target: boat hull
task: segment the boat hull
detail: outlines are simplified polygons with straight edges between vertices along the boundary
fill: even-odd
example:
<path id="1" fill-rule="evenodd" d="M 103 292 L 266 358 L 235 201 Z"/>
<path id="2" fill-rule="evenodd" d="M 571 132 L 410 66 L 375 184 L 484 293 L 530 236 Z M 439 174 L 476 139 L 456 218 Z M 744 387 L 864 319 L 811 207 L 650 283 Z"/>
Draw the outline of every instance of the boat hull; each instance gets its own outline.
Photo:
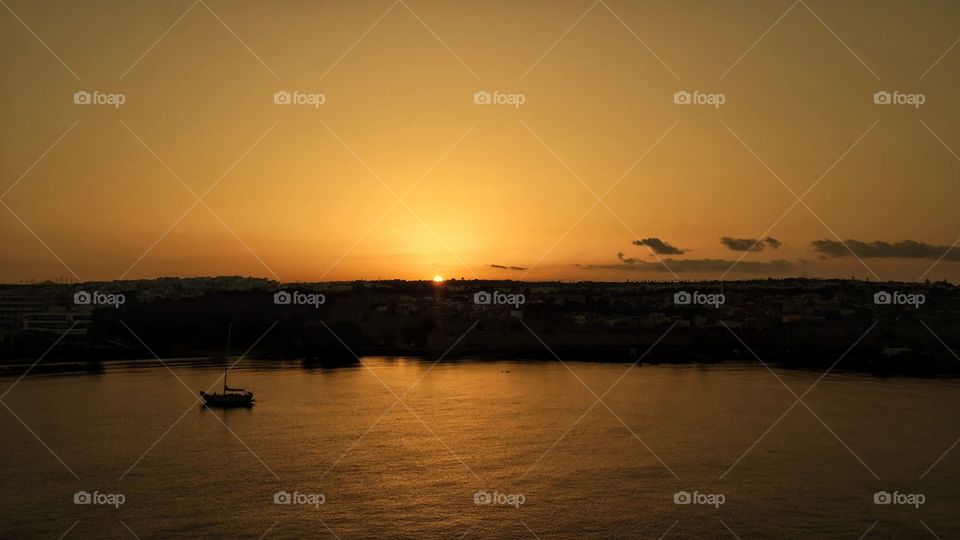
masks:
<path id="1" fill-rule="evenodd" d="M 199 393 L 207 406 L 215 407 L 228 408 L 243 407 L 248 408 L 254 406 L 253 394 L 248 392 L 243 394 L 209 394 L 202 391 Z"/>

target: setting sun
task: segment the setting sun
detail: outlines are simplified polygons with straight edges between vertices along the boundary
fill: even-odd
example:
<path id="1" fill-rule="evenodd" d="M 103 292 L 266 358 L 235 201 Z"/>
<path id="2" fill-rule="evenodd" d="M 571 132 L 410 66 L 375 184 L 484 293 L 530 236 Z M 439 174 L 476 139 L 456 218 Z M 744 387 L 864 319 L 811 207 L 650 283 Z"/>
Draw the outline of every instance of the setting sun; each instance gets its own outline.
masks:
<path id="1" fill-rule="evenodd" d="M 443 277 L 439 275 L 435 275 L 433 278 L 433 282 L 437 283 L 441 283 L 444 282 L 444 278 Z"/>

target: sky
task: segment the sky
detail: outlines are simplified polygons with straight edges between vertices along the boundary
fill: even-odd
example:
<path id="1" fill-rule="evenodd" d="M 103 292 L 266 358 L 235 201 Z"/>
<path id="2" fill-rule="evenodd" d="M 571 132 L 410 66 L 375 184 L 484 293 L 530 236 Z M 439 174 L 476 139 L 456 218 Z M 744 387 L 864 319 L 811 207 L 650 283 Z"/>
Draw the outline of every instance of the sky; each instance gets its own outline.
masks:
<path id="1" fill-rule="evenodd" d="M 0 282 L 53 279 L 104 280 L 207 275 L 250 275 L 285 281 L 458 278 L 553 280 L 733 279 L 800 276 L 898 280 L 960 280 L 960 100 L 960 4 L 947 1 L 526 1 L 298 1 L 34 2 L 7 0 L 0 12 L 0 115 Z"/>

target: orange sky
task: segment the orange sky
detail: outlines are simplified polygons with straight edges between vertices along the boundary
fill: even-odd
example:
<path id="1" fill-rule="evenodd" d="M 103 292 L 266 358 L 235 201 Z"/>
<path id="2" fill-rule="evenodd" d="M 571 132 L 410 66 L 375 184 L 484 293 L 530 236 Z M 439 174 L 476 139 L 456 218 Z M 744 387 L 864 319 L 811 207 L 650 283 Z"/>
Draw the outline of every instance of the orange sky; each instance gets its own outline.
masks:
<path id="1" fill-rule="evenodd" d="M 457 277 L 548 279 L 659 279 L 807 275 L 897 279 L 960 278 L 960 251 L 935 260 L 960 237 L 960 106 L 956 98 L 960 89 L 959 5 L 951 2 L 595 2 L 223 2 L 10 2 L 0 13 L 0 56 L 5 80 L 0 90 L 0 282 L 68 276 L 80 280 L 237 274 L 291 280 Z M 852 239 L 864 243 L 914 241 L 926 247 L 917 255 L 886 256 L 900 247 L 817 252 L 811 241 Z M 744 254 L 722 246 L 721 237 L 780 240 L 781 247 L 746 253 L 741 264 L 726 272 Z M 723 94 L 722 106 L 674 104 L 677 91 Z M 475 91 L 523 94 L 523 105 L 474 104 Z M 923 94 L 923 105 L 876 105 L 877 91 Z M 123 105 L 74 104 L 76 91 L 123 94 Z M 323 105 L 273 103 L 276 91 L 324 94 Z M 658 238 L 685 252 L 656 256 L 633 240 Z"/>

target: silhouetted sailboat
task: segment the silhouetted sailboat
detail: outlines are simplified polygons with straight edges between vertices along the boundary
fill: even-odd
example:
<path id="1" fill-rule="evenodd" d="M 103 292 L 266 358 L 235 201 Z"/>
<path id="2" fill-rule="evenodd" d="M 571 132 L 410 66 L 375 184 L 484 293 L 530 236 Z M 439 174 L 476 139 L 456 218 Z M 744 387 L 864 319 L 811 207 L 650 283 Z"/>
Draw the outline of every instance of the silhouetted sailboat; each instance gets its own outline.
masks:
<path id="1" fill-rule="evenodd" d="M 225 366 L 223 380 L 223 394 L 209 393 L 202 390 L 198 392 L 208 406 L 229 407 L 251 407 L 254 403 L 253 393 L 242 388 L 230 388 L 227 383 L 227 377 L 229 369 L 229 353 L 232 324 L 228 328 L 227 355 L 227 363 Z"/>

